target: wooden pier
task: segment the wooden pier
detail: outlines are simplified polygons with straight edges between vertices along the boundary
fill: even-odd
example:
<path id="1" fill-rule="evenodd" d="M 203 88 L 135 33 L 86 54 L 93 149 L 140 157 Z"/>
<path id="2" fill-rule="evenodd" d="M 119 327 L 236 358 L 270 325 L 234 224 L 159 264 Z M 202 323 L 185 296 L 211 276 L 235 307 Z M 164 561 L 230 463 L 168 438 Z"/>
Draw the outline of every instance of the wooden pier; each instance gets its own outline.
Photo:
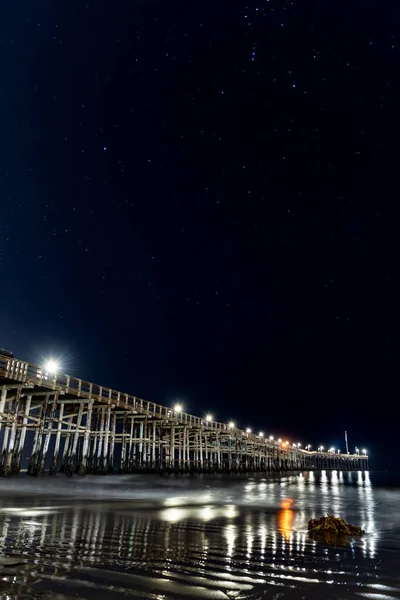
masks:
<path id="1" fill-rule="evenodd" d="M 25 464 L 29 474 L 36 476 L 46 472 L 53 474 L 60 472 L 67 474 L 153 472 L 245 472 L 318 469 L 341 470 L 368 470 L 368 457 L 364 455 L 337 454 L 326 452 L 314 452 L 299 448 L 288 447 L 274 440 L 247 432 L 235 426 L 201 418 L 79 379 L 57 373 L 46 373 L 44 369 L 27 362 L 0 355 L 0 474 L 6 476 L 17 475 Z"/>

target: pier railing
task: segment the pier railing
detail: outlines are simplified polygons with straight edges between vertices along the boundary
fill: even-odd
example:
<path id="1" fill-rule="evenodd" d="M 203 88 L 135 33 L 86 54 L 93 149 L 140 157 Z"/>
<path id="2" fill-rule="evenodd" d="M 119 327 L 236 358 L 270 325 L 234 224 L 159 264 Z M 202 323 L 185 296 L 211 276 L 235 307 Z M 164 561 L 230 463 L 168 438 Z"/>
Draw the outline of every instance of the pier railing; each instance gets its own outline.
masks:
<path id="1" fill-rule="evenodd" d="M 209 421 L 182 411 L 177 412 L 170 408 L 138 397 L 67 375 L 57 373 L 49 374 L 42 368 L 34 364 L 0 355 L 0 377 L 34 386 L 39 386 L 66 394 L 70 394 L 80 398 L 91 399 L 95 401 L 141 414 L 147 414 L 159 418 L 172 419 L 178 422 L 195 427 L 199 427 L 206 424 L 208 428 L 221 431 L 230 429 L 229 425 L 215 421 Z M 241 430 L 234 428 L 237 433 Z"/>

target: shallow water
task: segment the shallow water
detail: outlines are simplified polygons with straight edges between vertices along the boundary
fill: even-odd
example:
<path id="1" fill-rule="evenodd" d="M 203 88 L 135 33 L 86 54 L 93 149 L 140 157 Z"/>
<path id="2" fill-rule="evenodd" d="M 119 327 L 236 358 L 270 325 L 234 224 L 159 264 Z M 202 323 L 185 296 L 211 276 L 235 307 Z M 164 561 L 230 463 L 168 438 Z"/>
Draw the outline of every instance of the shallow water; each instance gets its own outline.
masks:
<path id="1" fill-rule="evenodd" d="M 400 598 L 399 560 L 400 538 L 400 489 L 394 485 L 384 487 L 376 474 L 325 472 L 265 477 L 224 476 L 182 477 L 124 476 L 42 479 L 21 478 L 1 481 L 0 496 L 0 599 L 29 598 L 82 598 L 107 600 L 128 597 L 158 600 L 202 598 L 206 599 L 247 598 L 365 598 L 378 599 Z M 331 546 L 311 540 L 307 532 L 308 519 L 331 512 L 363 527 L 367 532 L 364 538 L 352 541 L 346 546 Z"/>

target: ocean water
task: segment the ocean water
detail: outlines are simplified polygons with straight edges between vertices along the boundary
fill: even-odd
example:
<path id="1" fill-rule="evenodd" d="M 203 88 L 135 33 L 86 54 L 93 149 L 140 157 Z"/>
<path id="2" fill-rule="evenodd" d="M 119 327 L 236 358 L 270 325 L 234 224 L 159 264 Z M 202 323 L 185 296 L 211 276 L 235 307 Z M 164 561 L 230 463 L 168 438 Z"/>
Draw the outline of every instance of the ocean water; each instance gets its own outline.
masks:
<path id="1" fill-rule="evenodd" d="M 243 476 L 122 476 L 31 479 L 26 476 L 0 481 L 0 600 L 44 598 L 61 599 L 82 598 L 104 600 L 131 598 L 151 600 L 188 599 L 285 599 L 400 598 L 400 487 L 382 475 L 370 473 L 326 472 L 319 473 L 305 472 L 301 474 Z M 307 531 L 308 520 L 328 513 L 338 515 L 366 530 L 365 537 L 348 541 L 336 540 L 334 545 L 311 539 Z"/>

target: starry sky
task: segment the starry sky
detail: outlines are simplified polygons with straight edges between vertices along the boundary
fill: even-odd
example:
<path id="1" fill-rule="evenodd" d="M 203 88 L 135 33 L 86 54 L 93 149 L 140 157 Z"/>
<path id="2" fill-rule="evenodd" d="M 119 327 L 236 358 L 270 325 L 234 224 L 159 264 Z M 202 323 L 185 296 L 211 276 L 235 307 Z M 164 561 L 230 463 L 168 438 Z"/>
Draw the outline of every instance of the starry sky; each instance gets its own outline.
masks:
<path id="1" fill-rule="evenodd" d="M 398 413 L 399 211 L 398 191 L 400 6 L 391 0 L 320 2 L 313 0 L 199 0 L 194 3 L 181 0 L 43 0 L 39 2 L 2 0 L 0 12 L 0 344 L 22 358 L 37 363 L 50 354 L 62 358 L 68 373 L 169 405 L 180 399 L 188 412 L 201 415 L 210 410 L 217 419 L 255 427 L 305 443 L 334 445 L 343 449 L 343 430 L 348 429 L 350 445 L 367 446 L 378 463 L 396 437 L 394 413 Z"/>

